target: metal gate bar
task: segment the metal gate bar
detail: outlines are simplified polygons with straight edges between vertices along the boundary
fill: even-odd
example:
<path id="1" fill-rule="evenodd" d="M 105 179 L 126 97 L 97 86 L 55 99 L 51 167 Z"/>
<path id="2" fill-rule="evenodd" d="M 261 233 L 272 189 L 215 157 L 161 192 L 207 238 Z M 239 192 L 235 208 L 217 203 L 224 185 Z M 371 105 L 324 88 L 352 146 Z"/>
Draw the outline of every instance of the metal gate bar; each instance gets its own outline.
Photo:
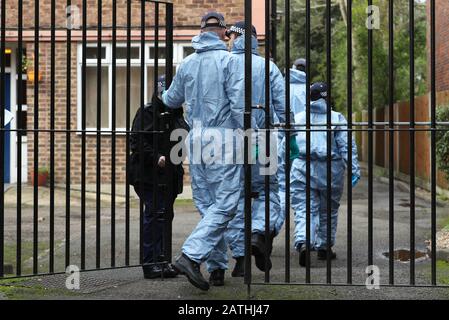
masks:
<path id="1" fill-rule="evenodd" d="M 34 153 L 34 181 L 38 181 L 39 155 L 39 145 L 38 141 L 39 135 L 39 83 L 38 79 L 39 69 L 39 16 L 40 1 L 39 0 L 35 0 L 35 8 L 34 53 L 34 106 L 33 104 L 34 110 L 34 145 L 33 149 Z M 33 273 L 38 273 L 38 237 L 39 225 L 38 221 L 39 217 L 38 206 L 38 184 L 34 182 L 33 196 Z"/>
<path id="2" fill-rule="evenodd" d="M 116 192 L 115 178 L 116 172 L 115 168 L 116 164 L 116 120 L 117 122 L 116 115 L 117 102 L 116 91 L 116 85 L 117 81 L 116 76 L 116 67 L 117 45 L 117 31 L 116 27 L 117 23 L 117 0 L 112 0 L 112 27 L 113 25 L 112 34 L 112 81 L 112 125 L 111 146 L 112 150 L 111 155 L 111 236 L 111 267 L 115 266 L 115 236 L 116 204 L 115 202 Z"/>
<path id="3" fill-rule="evenodd" d="M 394 113 L 394 55 L 394 2 L 389 0 L 388 12 L 389 44 L 388 54 L 389 56 L 389 81 L 388 79 L 389 91 L 388 97 L 389 103 L 389 179 L 389 283 L 393 285 L 394 283 L 394 206 L 394 164 L 395 154 L 394 145 L 395 147 L 394 138 L 394 132 L 390 129 L 393 129 Z"/>
<path id="4" fill-rule="evenodd" d="M 6 98 L 4 93 L 5 83 L 4 85 L 5 65 L 5 39 L 6 35 L 5 24 L 5 18 L 6 16 L 4 8 L 5 8 L 5 0 L 2 0 L 1 25 L 1 44 L 0 48 L 1 52 L 0 57 L 1 80 L 0 87 L 0 100 L 3 105 L 5 105 Z M 4 187 L 3 183 L 4 179 L 3 160 L 2 158 L 2 170 L 0 170 L 0 237 L 0 276 L 4 275 L 4 258 L 3 254 L 4 242 Z M 3 155 L 5 140 L 4 122 L 5 116 L 4 108 L 1 108 L 0 115 L 0 153 Z"/>
<path id="5" fill-rule="evenodd" d="M 17 131 L 17 138 L 18 143 L 17 152 L 17 203 L 16 228 L 17 232 L 16 239 L 16 274 L 20 276 L 22 272 L 21 264 L 22 256 L 21 244 L 22 234 L 22 210 L 21 206 L 22 202 L 22 187 L 21 189 L 22 181 L 22 131 Z M 19 57 L 23 57 L 23 27 L 22 0 L 18 0 L 18 53 Z M 24 89 L 21 81 L 18 81 L 18 114 L 22 114 L 22 93 Z M 18 70 L 18 79 L 22 79 L 22 59 L 20 59 Z M 3 261 L 0 261 L 0 268 L 3 268 Z M 3 197 L 3 193 L 0 191 L 0 197 Z M 4 21 L 3 16 L 1 21 Z M 19 127 L 22 128 L 22 123 Z M 4 151 L 1 147 L 0 150 Z M 1 238 L 0 241 L 4 241 Z M 3 255 L 1 259 L 3 260 Z M 0 89 L 3 92 L 3 89 Z M 0 275 L 2 275 L 1 271 Z"/>
<path id="6" fill-rule="evenodd" d="M 145 100 L 144 99 L 144 91 L 145 57 L 146 53 L 145 46 L 145 17 L 146 19 L 145 10 L 145 1 L 140 1 L 140 22 L 141 26 L 140 31 L 141 60 L 140 71 L 140 112 L 143 113 Z M 139 222 L 139 234 L 142 234 L 143 228 L 143 219 L 144 203 L 142 199 L 140 199 L 139 206 L 140 217 Z M 139 249 L 139 263 L 142 264 L 143 262 L 143 236 L 138 239 L 140 244 Z M 140 155 L 141 155 L 143 159 L 143 135 L 139 133 L 138 140 L 139 146 L 138 146 Z M 156 198 L 155 196 L 156 192 L 153 192 L 152 205 L 151 211 L 154 212 Z M 153 170 L 154 177 L 156 186 L 158 182 L 157 179 L 156 171 L 158 169 L 153 166 L 151 170 Z M 141 117 L 140 126 L 140 130 L 143 131 L 144 129 L 144 117 Z M 143 161 L 139 161 L 139 167 L 140 165 L 139 171 L 142 172 L 144 171 Z M 153 145 L 157 144 L 157 138 L 153 134 Z M 144 182 L 140 181 L 139 186 L 140 189 L 143 189 L 143 183 Z M 155 126 L 152 130 L 158 130 Z"/>
<path id="7" fill-rule="evenodd" d="M 70 188 L 71 180 L 71 172 L 70 168 L 71 156 L 71 140 L 70 133 L 66 132 L 66 200 L 65 198 L 66 205 L 66 238 L 65 243 L 66 247 L 65 264 L 68 267 L 71 263 L 70 255 L 71 249 L 70 243 L 71 239 L 70 235 L 71 219 Z M 71 129 L 71 52 L 71 37 L 72 33 L 70 28 L 68 28 L 67 33 L 67 44 L 66 53 L 67 57 L 66 76 L 66 129 L 69 130 Z M 70 8 L 71 4 L 71 0 L 67 0 L 67 7 Z M 102 95 L 97 92 L 97 96 L 99 97 Z M 101 24 L 101 21 L 98 23 Z M 101 82 L 96 82 L 100 83 L 101 86 Z"/>
<path id="8" fill-rule="evenodd" d="M 285 197 L 286 210 L 289 208 L 290 202 L 290 176 L 288 173 L 290 169 L 290 142 L 289 144 L 290 136 L 290 124 L 291 120 L 290 115 L 290 76 L 289 72 L 286 72 L 285 83 L 285 119 L 286 123 L 285 130 L 285 167 L 284 169 L 286 173 L 286 190 Z M 285 23 L 285 62 L 288 67 L 290 64 L 290 0 L 285 0 L 285 12 L 286 16 Z M 288 215 L 286 211 L 285 229 L 286 227 L 286 232 L 285 240 L 286 252 L 290 250 L 290 215 L 288 209 Z M 285 254 L 285 282 L 290 283 L 290 255 Z"/>
<path id="9" fill-rule="evenodd" d="M 148 27 L 145 23 L 145 4 L 149 2 L 153 3 L 155 23 L 150 27 L 154 28 L 155 63 L 154 90 L 157 86 L 159 55 L 159 9 L 162 4 L 165 8 L 166 78 L 169 86 L 173 77 L 173 5 L 171 1 L 141 1 L 142 20 L 140 26 L 131 26 L 132 1 L 126 1 L 126 27 L 117 27 L 117 0 L 112 1 L 112 27 L 102 26 L 103 4 L 102 0 L 97 1 L 97 27 L 88 27 L 87 21 L 88 15 L 87 0 L 82 0 L 82 20 L 80 48 L 80 114 L 80 128 L 72 129 L 71 91 L 72 87 L 72 54 L 73 34 L 70 26 L 63 28 L 56 26 L 57 4 L 56 0 L 49 1 L 50 17 L 50 27 L 41 27 L 40 15 L 43 9 L 43 1 L 35 0 L 34 5 L 34 19 L 33 26 L 24 28 L 23 17 L 23 0 L 17 0 L 17 27 L 7 27 L 6 22 L 6 0 L 1 0 L 1 24 L 0 69 L 3 80 L 6 73 L 6 31 L 17 31 L 17 53 L 20 58 L 24 55 L 23 29 L 33 30 L 34 94 L 33 128 L 24 129 L 19 116 L 17 129 L 5 129 L 4 123 L 5 115 L 3 106 L 0 112 L 0 150 L 3 155 L 5 144 L 5 132 L 13 132 L 17 133 L 17 176 L 15 253 L 16 271 L 14 276 L 8 278 L 59 273 L 55 265 L 55 240 L 55 197 L 56 134 L 65 135 L 65 201 L 65 223 L 63 236 L 65 241 L 64 266 L 72 264 L 72 212 L 71 207 L 72 193 L 71 188 L 72 134 L 80 134 L 80 177 L 81 185 L 80 214 L 80 248 L 80 269 L 85 271 L 133 266 L 130 262 L 130 192 L 128 171 L 125 178 L 125 209 L 124 261 L 119 263 L 116 258 L 116 216 L 117 212 L 116 199 L 117 114 L 117 28 L 126 29 L 126 130 L 124 131 L 126 140 L 126 166 L 130 160 L 129 136 L 131 132 L 131 35 L 132 29 L 141 29 L 141 42 L 141 108 L 144 102 L 145 46 L 145 31 Z M 32 188 L 32 266 L 31 274 L 23 274 L 23 256 L 22 163 L 22 135 L 28 133 L 33 136 L 33 172 L 32 177 L 35 182 Z M 97 195 L 95 201 L 95 268 L 87 267 L 86 228 L 87 210 L 86 206 L 87 160 L 87 133 L 96 135 L 96 179 L 95 188 Z M 110 263 L 105 267 L 101 257 L 104 253 L 102 237 L 104 233 L 102 226 L 101 186 L 102 168 L 101 162 L 102 134 L 111 135 L 111 160 L 110 255 Z M 101 125 L 102 111 L 102 63 L 103 29 L 112 29 L 111 108 L 111 130 L 103 130 Z M 39 202 L 39 188 L 37 184 L 41 151 L 39 147 L 39 139 L 48 134 L 49 150 L 49 206 L 48 239 L 42 239 L 42 209 Z M 56 107 L 57 74 L 56 67 L 56 30 L 65 30 L 66 86 L 65 103 L 66 121 L 65 128 L 56 127 L 57 112 Z M 87 30 L 96 31 L 96 94 L 96 130 L 87 129 Z M 41 31 L 49 29 L 49 127 L 43 127 L 39 123 L 42 119 L 39 72 L 41 41 Z M 4 266 L 5 242 L 5 224 L 4 169 L 0 172 L 0 278 L 5 278 Z M 42 241 L 48 242 L 48 268 L 44 271 L 40 259 L 40 248 Z M 24 103 L 22 94 L 24 89 L 22 81 L 17 81 L 18 93 L 17 114 L 21 115 Z M 171 261 L 171 236 L 165 236 L 164 243 L 164 258 Z M 5 105 L 5 83 L 2 79 L 0 83 L 0 101 Z M 24 62 L 18 58 L 17 67 L 18 79 L 22 79 Z M 67 11 L 72 4 L 72 0 L 66 0 Z M 171 222 L 165 229 L 171 233 Z M 139 233 L 142 241 L 142 225 Z M 139 259 L 142 264 L 142 248 Z M 142 222 L 143 209 L 139 218 Z M 148 132 L 155 135 L 161 132 Z"/>
<path id="10" fill-rule="evenodd" d="M 306 1 L 306 131 L 306 202 L 306 279 L 306 283 L 311 283 L 311 259 L 310 255 L 311 251 L 311 204 L 311 160 L 310 156 L 311 144 L 311 137 L 310 132 L 311 126 L 310 107 L 311 103 L 310 94 L 310 88 L 311 82 L 310 75 L 311 69 L 310 65 L 311 57 L 311 44 L 310 40 L 311 30 L 311 18 L 310 11 L 311 13 L 310 1 Z"/>
<path id="11" fill-rule="evenodd" d="M 55 159 L 55 132 L 53 131 L 55 128 L 55 80 L 56 82 L 55 73 L 55 26 L 56 22 L 55 13 L 55 0 L 51 0 L 51 43 L 50 56 L 51 62 L 50 89 L 50 134 L 50 217 L 49 222 L 50 226 L 49 243 L 50 252 L 49 265 L 49 273 L 54 272 L 54 245 L 55 241 L 54 236 L 54 217 L 55 211 L 54 212 L 55 197 L 54 192 L 55 182 L 54 177 L 55 169 L 54 171 Z M 66 139 L 70 140 L 70 136 L 68 134 Z M 65 211 L 69 211 L 68 207 Z M 68 108 L 69 110 L 69 104 L 67 104 Z M 18 207 L 22 205 L 19 203 Z"/>
<path id="12" fill-rule="evenodd" d="M 131 125 L 130 122 L 130 105 L 131 93 L 130 89 L 131 85 L 131 21 L 132 18 L 131 13 L 131 1 L 127 1 L 127 25 L 126 46 L 127 50 L 126 67 L 126 164 L 130 163 L 130 140 L 129 133 Z M 126 199 L 125 208 L 125 265 L 130 265 L 130 197 L 129 174 L 128 169 L 126 173 L 125 190 L 125 195 Z"/>
<path id="13" fill-rule="evenodd" d="M 374 97 L 373 64 L 374 38 L 373 29 L 368 27 L 367 55 L 368 82 L 367 86 L 368 98 L 368 121 L 353 121 L 353 47 L 353 31 L 352 0 L 346 0 L 347 12 L 347 109 L 347 124 L 332 123 L 330 107 L 328 111 L 326 129 L 314 128 L 318 126 L 311 123 L 310 95 L 311 53 L 311 0 L 305 0 L 306 39 L 305 44 L 307 65 L 306 70 L 306 120 L 305 129 L 298 128 L 301 124 L 290 123 L 290 78 L 289 74 L 290 58 L 290 0 L 284 0 L 285 30 L 284 36 L 286 101 L 286 120 L 284 124 L 274 126 L 285 132 L 285 169 L 289 173 L 289 147 L 288 138 L 290 134 L 302 131 L 306 134 L 306 255 L 305 282 L 301 283 L 290 280 L 290 211 L 289 174 L 286 175 L 285 214 L 285 282 L 270 281 L 270 274 L 266 270 L 264 282 L 253 282 L 248 259 L 246 266 L 250 272 L 244 276 L 250 293 L 251 285 L 278 285 L 282 284 L 307 285 L 366 286 L 353 282 L 353 222 L 352 149 L 348 148 L 347 205 L 347 231 L 346 238 L 347 248 L 346 283 L 335 283 L 332 279 L 332 263 L 330 255 L 331 241 L 331 222 L 332 162 L 331 155 L 332 133 L 337 130 L 347 131 L 347 145 L 352 146 L 353 133 L 366 131 L 368 138 L 368 212 L 367 253 L 368 267 L 374 264 L 374 132 L 388 132 L 389 153 L 388 160 L 388 188 L 389 192 L 388 207 L 388 284 L 381 284 L 382 287 L 448 287 L 447 285 L 437 284 L 436 270 L 436 188 L 437 178 L 436 155 L 436 132 L 447 131 L 449 123 L 436 121 L 436 47 L 435 0 L 430 0 L 430 97 L 431 121 L 417 122 L 415 116 L 415 60 L 415 4 L 413 0 L 409 0 L 409 7 L 410 105 L 410 118 L 408 122 L 394 121 L 395 92 L 394 75 L 395 68 L 394 1 L 389 1 L 388 6 L 388 93 L 389 121 L 374 121 Z M 310 253 L 311 191 L 311 171 L 310 164 L 311 134 L 313 132 L 323 131 L 327 133 L 327 235 L 326 280 L 324 284 L 311 280 Z M 416 284 L 416 177 L 416 132 L 430 132 L 431 146 L 431 217 L 431 284 Z M 408 131 L 410 144 L 409 154 L 410 158 L 410 214 L 409 220 L 410 232 L 410 271 L 409 284 L 395 283 L 395 214 L 394 165 L 396 157 L 395 150 L 395 134 Z M 326 42 L 326 81 L 328 85 L 327 103 L 331 105 L 332 95 L 331 0 L 326 0 L 325 10 Z M 269 58 L 270 48 L 274 51 L 276 40 L 271 38 L 275 35 L 274 11 L 276 7 L 276 1 L 265 0 L 265 22 L 271 17 L 272 24 L 265 23 L 265 56 Z M 250 256 L 251 217 L 250 204 L 251 177 L 245 166 L 245 216 L 246 254 Z M 250 79 L 246 76 L 245 118 L 250 115 L 250 96 L 248 88 Z M 246 33 L 251 23 L 250 1 L 245 0 Z M 245 75 L 251 74 L 251 57 L 246 51 L 245 62 Z M 269 212 L 265 210 L 265 235 L 268 236 Z M 267 73 L 265 79 L 266 91 L 269 91 Z M 373 0 L 367 0 L 367 6 L 373 6 Z M 247 36 L 246 48 L 250 47 Z M 268 188 L 266 184 L 264 192 L 268 193 Z M 249 122 L 244 128 L 249 130 Z M 265 178 L 265 184 L 269 183 L 269 179 Z M 274 127 L 267 124 L 266 129 Z M 268 102 L 269 93 L 265 97 Z M 277 55 L 272 51 L 272 57 Z"/>
<path id="14" fill-rule="evenodd" d="M 353 76 L 352 78 L 353 67 L 352 34 L 352 0 L 347 0 L 347 102 L 348 114 L 347 119 L 348 123 L 347 127 L 348 129 L 347 142 L 348 146 L 352 146 L 353 134 L 353 121 L 352 117 L 353 113 L 352 108 L 352 98 L 353 94 L 352 89 Z M 347 183 L 346 181 L 347 187 L 347 284 L 352 284 L 352 211 L 352 158 L 353 155 L 351 147 L 348 147 L 348 162 L 347 169 L 348 167 Z"/>
<path id="15" fill-rule="evenodd" d="M 82 46 L 82 69 L 81 74 L 82 78 L 81 91 L 81 103 L 82 107 L 81 118 L 81 127 L 82 131 L 81 136 L 81 270 L 85 270 L 86 266 L 86 225 L 85 221 L 86 217 L 86 149 L 86 125 L 87 121 L 86 117 L 87 107 L 87 86 L 86 82 L 87 72 L 86 68 L 87 62 L 87 58 L 86 54 L 87 46 L 87 0 L 83 0 L 83 5 L 82 12 L 83 17 Z"/>
<path id="16" fill-rule="evenodd" d="M 102 111 L 101 87 L 102 83 L 102 0 L 98 0 L 97 17 L 97 66 L 96 70 L 97 74 L 96 84 L 97 94 L 97 111 L 96 115 L 97 119 L 96 124 L 97 124 L 96 147 L 97 151 L 96 156 L 96 239 L 96 268 L 100 268 L 101 264 L 100 254 L 101 256 L 101 205 L 100 201 L 101 189 L 101 149 L 102 141 L 101 143 Z"/>
<path id="17" fill-rule="evenodd" d="M 436 259 L 436 235 L 437 231 L 436 220 L 436 184 L 437 180 L 436 161 L 436 87 L 436 13 L 435 0 L 430 0 L 431 29 L 430 33 L 431 49 L 431 103 L 430 107 L 431 111 L 431 144 L 430 148 L 431 152 L 431 249 L 432 253 L 431 260 L 432 285 L 436 285 L 437 281 L 436 272 L 437 272 Z"/>
<path id="18" fill-rule="evenodd" d="M 250 143 L 252 143 L 252 136 L 250 131 L 249 134 L 244 137 L 244 182 L 245 189 L 244 198 L 244 214 L 245 236 L 245 269 L 244 282 L 247 286 L 247 294 L 250 295 L 252 278 L 251 271 L 251 252 L 252 214 L 251 192 L 252 188 L 251 179 L 252 179 L 251 168 L 249 161 L 250 154 L 249 151 Z M 244 129 L 246 133 L 251 128 L 252 106 L 252 51 L 248 48 L 251 48 L 252 22 L 252 0 L 245 0 L 244 4 L 245 8 L 245 74 L 245 96 Z"/>
<path id="19" fill-rule="evenodd" d="M 332 283 L 332 268 L 330 255 L 331 245 L 331 237 L 332 229 L 331 231 L 332 221 L 331 209 L 332 203 L 331 199 L 332 189 L 331 181 L 332 171 L 332 136 L 333 134 L 332 127 L 331 108 L 327 107 L 327 137 L 326 141 L 327 147 L 327 189 L 327 225 L 326 229 L 327 233 L 327 241 L 326 245 L 327 249 L 326 264 L 326 282 L 330 284 Z M 332 73 L 331 66 L 332 62 L 331 57 L 331 0 L 326 0 L 326 65 L 327 97 L 327 105 L 331 107 L 332 90 Z"/>
<path id="20" fill-rule="evenodd" d="M 415 103 L 414 99 L 415 95 L 415 54 L 414 50 L 415 38 L 415 30 L 414 32 L 415 25 L 414 20 L 415 16 L 414 11 L 414 0 L 409 0 L 409 25 L 410 33 L 409 31 L 410 44 L 409 48 L 410 62 L 410 94 L 409 98 L 410 102 L 410 151 L 409 155 L 410 159 L 410 229 L 410 284 L 415 286 L 415 258 L 416 254 L 415 245 L 415 203 L 416 205 L 415 196 L 415 130 Z"/>
<path id="21" fill-rule="evenodd" d="M 266 175 L 264 180 L 265 186 L 264 190 L 265 198 L 265 239 L 270 239 L 271 235 L 270 230 L 270 176 Z M 270 101 L 270 80 L 269 76 L 270 72 L 270 59 L 266 58 L 265 61 L 265 101 Z M 270 19 L 267 19 L 267 15 L 268 17 L 271 10 L 269 1 L 265 1 L 265 35 L 270 29 Z M 268 249 L 265 253 L 265 282 L 270 282 L 270 273 L 268 261 Z M 267 129 L 270 127 L 270 111 L 269 104 L 265 103 L 265 129 Z M 265 148 L 268 158 L 270 155 L 270 146 L 269 131 L 265 130 Z M 270 37 L 265 37 L 265 56 L 269 57 L 271 48 Z M 267 163 L 266 168 L 270 165 Z"/>
<path id="22" fill-rule="evenodd" d="M 373 207 L 373 192 L 374 194 L 373 181 L 374 174 L 373 169 L 374 162 L 373 151 L 373 111 L 374 107 L 373 86 L 373 32 L 372 28 L 368 28 L 368 265 L 373 265 L 373 214 L 374 216 Z M 368 0 L 368 6 L 372 6 L 373 4 L 372 0 Z"/>

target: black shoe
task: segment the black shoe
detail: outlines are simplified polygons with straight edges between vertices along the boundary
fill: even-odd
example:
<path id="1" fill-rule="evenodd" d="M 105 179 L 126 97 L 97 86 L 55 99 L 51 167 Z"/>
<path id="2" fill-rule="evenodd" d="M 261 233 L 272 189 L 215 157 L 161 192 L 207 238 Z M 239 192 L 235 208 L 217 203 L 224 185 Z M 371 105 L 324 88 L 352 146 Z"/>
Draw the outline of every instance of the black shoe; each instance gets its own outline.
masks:
<path id="1" fill-rule="evenodd" d="M 148 266 L 144 266 L 143 269 L 143 277 L 146 279 L 153 279 L 162 278 L 162 273 L 164 276 L 164 278 L 175 278 L 179 274 L 178 273 L 173 267 L 170 263 L 169 265 L 165 266 L 164 265 L 164 270 L 162 272 L 162 266 L 156 265 Z"/>
<path id="2" fill-rule="evenodd" d="M 144 278 L 147 279 L 152 279 L 161 278 L 162 276 L 162 268 L 158 265 L 145 265 L 147 266 L 143 266 Z"/>
<path id="3" fill-rule="evenodd" d="M 327 250 L 323 249 L 319 249 L 317 253 L 318 260 L 327 260 Z M 336 253 L 332 251 L 332 249 L 331 248 L 330 255 L 331 260 L 337 259 L 336 258 Z"/>
<path id="4" fill-rule="evenodd" d="M 235 266 L 232 272 L 231 276 L 234 277 L 244 277 L 244 257 L 237 257 L 236 260 Z"/>
<path id="5" fill-rule="evenodd" d="M 218 270 L 215 270 L 210 274 L 209 283 L 214 286 L 224 286 L 224 278 L 225 270 L 220 269 L 216 269 Z"/>
<path id="6" fill-rule="evenodd" d="M 168 265 L 164 267 L 163 272 L 163 273 L 164 278 L 173 278 L 177 277 L 178 273 L 176 269 L 174 268 L 172 264 L 168 264 Z"/>
<path id="7" fill-rule="evenodd" d="M 145 279 L 151 279 L 162 278 L 162 274 L 164 279 L 165 278 L 175 278 L 178 274 L 178 273 L 173 267 L 171 264 L 169 264 L 165 266 L 164 267 L 162 271 L 162 266 L 159 265 L 143 266 L 144 276 Z"/>
<path id="8" fill-rule="evenodd" d="M 173 266 L 177 269 L 179 273 L 186 275 L 186 276 L 191 284 L 200 289 L 205 291 L 209 290 L 209 284 L 204 278 L 200 271 L 200 265 L 197 263 L 189 259 L 186 255 L 182 254 L 176 261 Z"/>
<path id="9" fill-rule="evenodd" d="M 299 244 L 297 248 L 297 250 L 299 253 L 299 265 L 303 267 L 307 266 L 306 265 L 306 246 L 302 245 L 304 244 Z"/>
<path id="10" fill-rule="evenodd" d="M 259 234 L 252 234 L 251 243 L 252 255 L 254 255 L 257 268 L 262 271 L 265 271 L 265 238 L 263 235 Z M 272 265 L 269 255 L 268 258 L 268 270 L 272 269 Z"/>

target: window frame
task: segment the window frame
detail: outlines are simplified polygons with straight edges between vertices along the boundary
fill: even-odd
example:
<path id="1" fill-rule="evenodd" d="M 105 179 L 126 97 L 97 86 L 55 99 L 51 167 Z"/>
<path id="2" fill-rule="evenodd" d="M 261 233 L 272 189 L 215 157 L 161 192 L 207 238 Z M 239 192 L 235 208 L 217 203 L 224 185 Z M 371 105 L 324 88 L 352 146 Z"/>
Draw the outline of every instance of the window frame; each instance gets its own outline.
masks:
<path id="1" fill-rule="evenodd" d="M 107 127 L 101 127 L 101 135 L 111 135 L 112 127 L 112 42 L 103 42 L 101 46 L 106 48 L 105 58 L 101 60 L 101 67 L 107 67 L 108 77 L 108 123 Z M 77 50 L 77 123 L 77 134 L 81 135 L 82 126 L 81 122 L 82 114 L 82 44 L 79 42 Z M 149 78 L 148 67 L 155 67 L 155 59 L 150 59 L 149 53 L 150 49 L 154 47 L 154 42 L 146 42 L 145 47 L 144 87 L 144 100 L 148 102 L 148 76 Z M 177 70 L 182 60 L 183 47 L 190 45 L 187 43 L 173 43 L 173 67 Z M 139 47 L 139 58 L 130 60 L 131 67 L 137 67 L 141 68 L 141 60 L 142 50 L 139 42 L 131 42 L 131 47 Z M 97 67 L 97 59 L 86 59 L 86 67 Z M 116 59 L 116 67 L 126 67 L 127 63 L 127 59 Z M 96 135 L 96 127 L 86 127 L 86 135 Z M 126 134 L 126 127 L 116 127 L 116 134 Z M 166 66 L 165 59 L 158 59 L 158 66 L 162 67 Z M 122 48 L 127 46 L 126 42 L 118 42 L 116 48 Z M 96 48 L 96 43 L 87 43 L 86 46 Z M 159 47 L 165 49 L 165 44 L 161 43 Z"/>
<path id="2" fill-rule="evenodd" d="M 178 46 L 177 55 L 177 59 L 178 61 L 182 61 L 184 58 L 183 53 L 184 55 L 184 48 L 188 47 L 192 48 L 192 44 L 189 42 L 182 42 L 184 43 L 179 43 Z"/>

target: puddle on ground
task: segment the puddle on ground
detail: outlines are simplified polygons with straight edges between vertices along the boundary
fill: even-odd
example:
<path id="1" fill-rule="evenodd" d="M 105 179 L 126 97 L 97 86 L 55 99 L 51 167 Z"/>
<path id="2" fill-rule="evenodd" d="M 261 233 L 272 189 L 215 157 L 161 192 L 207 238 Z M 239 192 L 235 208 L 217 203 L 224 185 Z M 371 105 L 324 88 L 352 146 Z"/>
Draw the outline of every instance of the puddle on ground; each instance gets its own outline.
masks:
<path id="1" fill-rule="evenodd" d="M 409 200 L 405 199 L 401 199 L 401 201 L 398 205 L 402 207 L 410 208 L 411 206 L 411 202 L 410 204 Z M 415 208 L 427 208 L 423 205 L 419 204 L 415 203 Z"/>
<path id="2" fill-rule="evenodd" d="M 398 249 L 400 250 L 396 250 L 393 252 L 394 260 L 402 262 L 409 262 L 411 258 L 411 254 L 410 250 L 402 249 Z M 415 250 L 415 261 L 422 258 L 426 258 L 427 254 L 424 252 L 417 250 Z M 383 255 L 387 258 L 391 257 L 389 252 L 384 252 Z"/>

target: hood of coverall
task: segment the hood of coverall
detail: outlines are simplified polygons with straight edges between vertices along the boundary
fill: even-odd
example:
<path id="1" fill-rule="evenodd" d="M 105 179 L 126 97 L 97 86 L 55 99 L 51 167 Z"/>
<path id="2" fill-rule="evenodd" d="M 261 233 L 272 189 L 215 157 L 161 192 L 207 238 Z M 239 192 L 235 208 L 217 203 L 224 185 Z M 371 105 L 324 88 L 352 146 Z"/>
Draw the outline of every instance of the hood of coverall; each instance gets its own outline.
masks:
<path id="1" fill-rule="evenodd" d="M 243 36 L 239 36 L 234 42 L 231 51 L 233 53 L 244 53 L 245 51 L 245 37 Z M 257 50 L 258 46 L 258 42 L 256 38 L 257 37 L 252 36 L 252 53 L 256 55 L 260 55 L 259 54 Z"/>
<path id="2" fill-rule="evenodd" d="M 311 111 L 313 113 L 325 114 L 328 111 L 327 102 L 325 99 L 321 98 L 321 99 L 314 101 L 312 101 L 310 105 Z"/>
<path id="3" fill-rule="evenodd" d="M 306 76 L 305 72 L 299 70 L 291 69 L 290 70 L 290 83 L 296 83 L 305 84 L 306 82 Z"/>
<path id="4" fill-rule="evenodd" d="M 205 32 L 195 36 L 192 40 L 192 46 L 198 54 L 199 53 L 214 50 L 227 50 L 226 44 L 222 41 L 216 33 L 212 32 Z"/>

